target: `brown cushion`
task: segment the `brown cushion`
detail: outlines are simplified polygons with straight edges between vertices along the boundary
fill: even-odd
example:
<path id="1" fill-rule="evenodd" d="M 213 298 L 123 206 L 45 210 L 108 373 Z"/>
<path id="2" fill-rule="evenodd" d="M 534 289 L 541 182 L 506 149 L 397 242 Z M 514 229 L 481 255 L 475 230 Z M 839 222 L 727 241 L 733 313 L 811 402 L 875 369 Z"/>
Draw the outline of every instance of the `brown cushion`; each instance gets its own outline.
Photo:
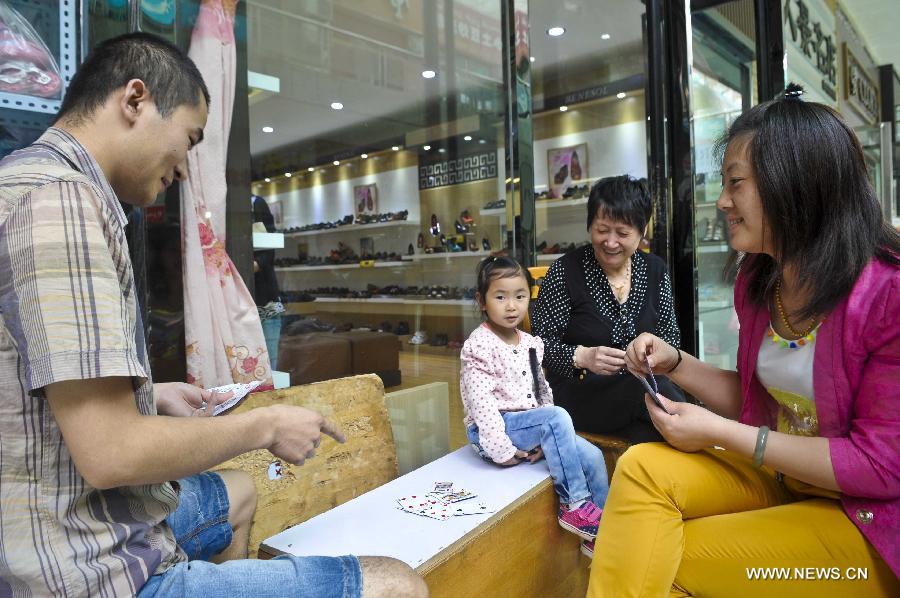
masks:
<path id="1" fill-rule="evenodd" d="M 337 333 L 333 336 L 347 339 L 351 346 L 351 365 L 353 374 L 364 374 L 399 369 L 399 359 L 400 343 L 398 337 L 394 333 L 362 331 L 350 331 L 352 332 Z"/>
<path id="2" fill-rule="evenodd" d="M 351 345 L 350 340 L 331 333 L 309 333 L 290 336 L 282 336 L 279 345 L 278 369 L 290 373 L 291 385 L 304 384 L 348 376 L 352 374 Z"/>

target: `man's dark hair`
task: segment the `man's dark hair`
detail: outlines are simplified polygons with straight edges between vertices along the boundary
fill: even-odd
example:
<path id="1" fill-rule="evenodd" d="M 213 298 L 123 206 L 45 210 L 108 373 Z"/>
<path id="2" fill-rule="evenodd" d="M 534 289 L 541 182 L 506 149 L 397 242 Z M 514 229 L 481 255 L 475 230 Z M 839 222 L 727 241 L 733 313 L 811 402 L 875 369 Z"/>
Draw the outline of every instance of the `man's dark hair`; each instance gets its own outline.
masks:
<path id="1" fill-rule="evenodd" d="M 746 143 L 746 152 L 755 176 L 763 211 L 774 242 L 777 261 L 764 253 L 746 257 L 738 262 L 749 278 L 749 295 L 756 304 L 764 304 L 771 296 L 784 264 L 795 263 L 800 284 L 810 291 L 809 301 L 798 314 L 804 318 L 826 314 L 848 295 L 866 264 L 875 256 L 893 264 L 900 264 L 900 235 L 884 220 L 879 202 L 868 177 L 863 150 L 856 135 L 836 111 L 825 105 L 801 100 L 802 88 L 792 84 L 778 98 L 755 106 L 740 116 L 717 143 L 717 150 L 721 155 L 731 142 Z"/>
<path id="2" fill-rule="evenodd" d="M 104 41 L 92 51 L 73 77 L 64 98 L 56 120 L 89 118 L 109 97 L 114 91 L 123 87 L 132 79 L 139 79 L 144 82 L 158 111 L 163 118 L 168 118 L 177 107 L 184 105 L 198 106 L 201 94 L 208 107 L 210 100 L 209 92 L 197 67 L 187 55 L 171 43 L 159 37 L 145 33 L 130 33 Z"/>
<path id="3" fill-rule="evenodd" d="M 639 180 L 627 175 L 621 175 L 612 177 L 606 177 L 596 182 L 591 189 L 587 206 L 587 227 L 588 231 L 596 217 L 600 214 L 619 222 L 624 222 L 636 228 L 639 234 L 643 234 L 652 212 L 652 200 L 646 185 Z"/>

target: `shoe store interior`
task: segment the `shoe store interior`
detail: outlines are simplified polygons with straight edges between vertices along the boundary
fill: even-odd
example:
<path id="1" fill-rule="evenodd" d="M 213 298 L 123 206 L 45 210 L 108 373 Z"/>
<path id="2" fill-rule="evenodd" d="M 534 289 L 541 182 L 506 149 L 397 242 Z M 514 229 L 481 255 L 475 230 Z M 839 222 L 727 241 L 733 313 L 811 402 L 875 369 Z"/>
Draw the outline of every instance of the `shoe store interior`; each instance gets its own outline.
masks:
<path id="1" fill-rule="evenodd" d="M 384 337 L 375 367 L 389 391 L 439 382 L 449 386 L 449 451 L 466 443 L 458 386 L 460 346 L 483 318 L 474 301 L 476 265 L 489 254 L 511 251 L 519 210 L 507 178 L 503 39 L 500 2 L 373 3 L 360 13 L 356 2 L 307 3 L 329 14 L 282 9 L 277 1 L 248 4 L 248 64 L 251 88 L 249 113 L 254 195 L 264 198 L 285 241 L 274 253 L 274 266 L 284 308 L 277 370 L 290 371 L 293 384 L 348 375 L 350 365 L 332 357 L 328 332 L 367 329 Z M 647 176 L 644 87 L 643 6 L 640 2 L 570 2 L 575 17 L 560 34 L 553 30 L 557 9 L 546 3 L 531 4 L 530 86 L 533 130 L 536 265 L 548 266 L 560 256 L 588 242 L 585 220 L 588 189 L 599 178 L 620 174 Z M 601 86 L 605 93 L 569 98 L 572 92 Z M 285 53 L 289 39 L 302 41 Z"/>

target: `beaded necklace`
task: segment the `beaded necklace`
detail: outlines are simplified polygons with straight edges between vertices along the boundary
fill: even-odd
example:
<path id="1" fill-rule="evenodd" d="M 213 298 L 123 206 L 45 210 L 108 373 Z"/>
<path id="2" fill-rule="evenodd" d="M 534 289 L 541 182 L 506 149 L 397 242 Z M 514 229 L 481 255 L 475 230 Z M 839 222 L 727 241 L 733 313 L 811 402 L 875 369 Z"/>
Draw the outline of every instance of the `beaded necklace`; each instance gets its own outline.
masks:
<path id="1" fill-rule="evenodd" d="M 776 309 L 782 323 L 795 338 L 794 340 L 787 339 L 783 338 L 775 332 L 774 327 L 770 322 L 767 334 L 775 343 L 787 348 L 797 349 L 809 342 L 813 342 L 820 326 L 824 319 L 814 319 L 808 328 L 803 332 L 796 330 L 790 323 L 786 315 L 781 298 L 781 283 L 780 278 L 776 282 L 775 297 Z"/>

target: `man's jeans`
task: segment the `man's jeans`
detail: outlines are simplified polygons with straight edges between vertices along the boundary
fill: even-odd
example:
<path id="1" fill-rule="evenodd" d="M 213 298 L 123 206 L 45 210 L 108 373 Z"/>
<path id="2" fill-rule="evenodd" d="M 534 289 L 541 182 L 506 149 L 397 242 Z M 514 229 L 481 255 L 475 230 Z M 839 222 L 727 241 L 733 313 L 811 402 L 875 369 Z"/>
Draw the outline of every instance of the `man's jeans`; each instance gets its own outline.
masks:
<path id="1" fill-rule="evenodd" d="M 518 449 L 529 451 L 540 446 L 544 453 L 556 491 L 562 503 L 567 504 L 589 499 L 602 508 L 609 490 L 606 466 L 601 450 L 575 433 L 571 418 L 566 410 L 557 406 L 546 406 L 525 411 L 502 413 L 506 428 L 506 434 Z M 480 449 L 477 426 L 470 426 L 467 431 L 470 442 Z"/>

